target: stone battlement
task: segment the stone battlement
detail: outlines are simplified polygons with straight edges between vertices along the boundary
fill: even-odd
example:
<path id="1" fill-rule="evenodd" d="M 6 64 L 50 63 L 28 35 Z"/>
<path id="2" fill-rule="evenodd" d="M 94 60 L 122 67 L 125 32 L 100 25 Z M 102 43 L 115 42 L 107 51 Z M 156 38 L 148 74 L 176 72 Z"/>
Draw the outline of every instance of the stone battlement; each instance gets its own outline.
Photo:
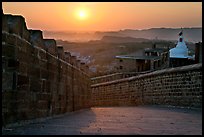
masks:
<path id="1" fill-rule="evenodd" d="M 55 39 L 43 39 L 42 30 L 28 30 L 26 26 L 25 20 L 22 16 L 2 15 L 2 86 L 2 115 L 3 125 L 16 122 L 23 120 L 35 119 L 38 118 L 51 116 L 84 108 L 88 108 L 92 105 L 90 103 L 91 91 L 89 74 L 88 76 L 87 71 L 82 71 L 76 64 L 77 60 L 70 60 L 71 56 L 65 56 L 63 47 L 57 47 Z"/>

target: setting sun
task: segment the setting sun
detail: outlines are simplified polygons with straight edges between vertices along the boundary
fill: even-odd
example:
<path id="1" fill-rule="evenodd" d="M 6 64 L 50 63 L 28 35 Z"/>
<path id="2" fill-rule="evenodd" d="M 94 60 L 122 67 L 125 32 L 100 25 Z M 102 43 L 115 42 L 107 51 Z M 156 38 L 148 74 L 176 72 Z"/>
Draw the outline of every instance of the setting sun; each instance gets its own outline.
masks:
<path id="1" fill-rule="evenodd" d="M 87 16 L 87 12 L 84 10 L 80 10 L 78 13 L 79 20 L 80 19 L 85 19 Z"/>

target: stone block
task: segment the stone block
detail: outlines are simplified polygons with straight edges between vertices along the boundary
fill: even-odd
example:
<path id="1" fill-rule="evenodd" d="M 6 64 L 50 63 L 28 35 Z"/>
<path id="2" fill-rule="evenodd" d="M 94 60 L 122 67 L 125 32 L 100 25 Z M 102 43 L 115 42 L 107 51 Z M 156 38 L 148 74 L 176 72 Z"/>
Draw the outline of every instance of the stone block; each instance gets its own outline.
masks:
<path id="1" fill-rule="evenodd" d="M 29 54 L 26 54 L 28 53 L 23 51 L 19 49 L 17 51 L 17 59 L 19 62 L 23 62 L 29 64 L 33 63 L 29 61 L 31 61 L 31 58 Z"/>
<path id="2" fill-rule="evenodd" d="M 6 125 L 12 123 L 17 122 L 17 118 L 15 114 L 17 113 L 13 111 L 11 112 L 3 112 L 2 115 L 2 125 Z"/>
<path id="3" fill-rule="evenodd" d="M 6 91 L 2 92 L 2 106 L 8 108 L 8 110 L 10 106 L 11 107 L 10 105 L 13 101 L 15 104 L 16 99 L 17 101 L 17 97 L 18 93 L 15 91 L 9 90 L 10 91 Z"/>
<path id="4" fill-rule="evenodd" d="M 30 82 L 30 91 L 35 92 L 40 92 L 41 90 L 41 84 L 39 80 L 37 79 L 32 79 L 31 77 Z"/>
<path id="5" fill-rule="evenodd" d="M 7 69 L 8 64 L 6 63 L 8 63 L 8 59 L 6 57 L 2 57 L 2 73 L 6 71 Z"/>
<path id="6" fill-rule="evenodd" d="M 46 100 L 39 100 L 37 104 L 37 108 L 43 110 L 48 110 L 49 106 L 48 101 Z"/>
<path id="7" fill-rule="evenodd" d="M 21 50 L 21 48 L 23 45 L 24 41 L 18 38 L 16 38 L 16 45 L 15 46 L 19 47 Z"/>
<path id="8" fill-rule="evenodd" d="M 37 66 L 30 65 L 29 68 L 29 75 L 33 77 L 40 78 L 40 68 Z"/>
<path id="9" fill-rule="evenodd" d="M 43 79 L 41 79 L 42 87 L 41 89 L 43 90 L 40 92 L 46 92 L 47 90 L 46 91 L 47 85 L 46 84 L 47 80 Z"/>
<path id="10" fill-rule="evenodd" d="M 34 103 L 29 102 L 29 108 L 27 114 L 28 112 L 28 119 L 36 119 L 37 118 L 37 114 L 36 110 L 37 106 L 37 103 L 34 104 Z"/>
<path id="11" fill-rule="evenodd" d="M 28 109 L 22 108 L 24 109 L 21 108 L 19 109 L 18 110 L 16 116 L 18 120 L 27 120 L 29 116 L 28 115 Z"/>
<path id="12" fill-rule="evenodd" d="M 15 59 L 16 57 L 16 47 L 12 45 L 7 44 L 3 44 L 2 47 L 2 56 L 4 56 Z"/>
<path id="13" fill-rule="evenodd" d="M 4 31 L 8 32 L 9 31 L 8 24 L 8 16 L 2 15 L 2 31 Z"/>
<path id="14" fill-rule="evenodd" d="M 38 118 L 43 117 L 49 116 L 48 115 L 48 110 L 44 110 L 39 109 L 35 110 L 37 111 L 37 117 L 40 117 Z"/>
<path id="15" fill-rule="evenodd" d="M 17 86 L 19 86 L 28 85 L 29 83 L 29 77 L 27 76 L 22 75 L 18 74 L 17 77 Z"/>
<path id="16" fill-rule="evenodd" d="M 25 23 L 24 27 L 25 26 L 23 30 L 23 33 L 22 38 L 29 42 L 30 42 L 30 33 L 27 28 Z"/>
<path id="17" fill-rule="evenodd" d="M 30 64 L 37 65 L 39 65 L 39 60 L 37 56 L 35 55 L 31 56 L 30 57 Z"/>
<path id="18" fill-rule="evenodd" d="M 40 71 L 41 77 L 39 78 L 44 79 L 48 79 L 48 71 L 46 69 L 42 69 L 41 67 Z"/>
<path id="19" fill-rule="evenodd" d="M 40 68 L 45 69 L 46 71 L 47 67 L 47 61 L 43 60 L 39 60 L 39 64 Z"/>
<path id="20" fill-rule="evenodd" d="M 17 70 L 19 73 L 26 75 L 28 75 L 28 64 L 24 62 L 21 62 L 20 60 L 19 65 L 19 66 Z"/>
<path id="21" fill-rule="evenodd" d="M 46 53 L 41 50 L 39 50 L 39 56 L 41 60 L 47 60 L 47 56 Z"/>
<path id="22" fill-rule="evenodd" d="M 51 90 L 52 95 L 53 93 L 53 96 L 57 95 L 57 87 L 56 82 L 53 82 L 52 80 L 50 88 Z"/>
<path id="23" fill-rule="evenodd" d="M 26 48 L 26 52 L 29 56 L 30 57 L 35 56 L 33 55 L 37 54 L 36 50 L 37 49 L 29 44 L 27 44 Z"/>
<path id="24" fill-rule="evenodd" d="M 2 42 L 7 42 L 7 34 L 3 33 L 2 34 Z"/>
<path id="25" fill-rule="evenodd" d="M 2 75 L 2 91 L 7 91 L 12 90 L 16 88 L 16 76 L 14 75 L 17 75 L 13 72 L 3 72 Z"/>
<path id="26" fill-rule="evenodd" d="M 16 46 L 17 44 L 16 45 L 17 40 L 16 36 L 12 35 L 7 35 L 7 37 L 6 41 L 7 39 L 6 43 L 11 45 Z"/>
<path id="27" fill-rule="evenodd" d="M 51 83 L 48 79 L 46 82 L 46 92 L 49 93 L 51 92 Z"/>

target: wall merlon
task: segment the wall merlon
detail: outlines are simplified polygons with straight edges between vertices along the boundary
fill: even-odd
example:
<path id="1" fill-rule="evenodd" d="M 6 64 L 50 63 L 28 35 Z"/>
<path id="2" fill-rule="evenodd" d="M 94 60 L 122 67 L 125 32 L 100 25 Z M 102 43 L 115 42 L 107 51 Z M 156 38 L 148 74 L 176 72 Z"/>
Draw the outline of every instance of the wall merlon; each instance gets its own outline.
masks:
<path id="1" fill-rule="evenodd" d="M 71 56 L 71 60 L 70 60 L 72 65 L 76 67 L 77 65 L 77 61 L 76 56 L 72 55 Z"/>
<path id="2" fill-rule="evenodd" d="M 64 52 L 65 56 L 65 61 L 69 63 L 70 63 L 71 57 L 71 53 L 67 51 Z"/>
<path id="3" fill-rule="evenodd" d="M 58 57 L 63 60 L 65 59 L 65 55 L 63 46 L 57 46 Z"/>
<path id="4" fill-rule="evenodd" d="M 58 52 L 57 51 L 56 41 L 53 39 L 43 39 L 44 41 L 45 46 L 47 51 L 52 54 L 52 55 L 57 56 Z"/>
<path id="5" fill-rule="evenodd" d="M 23 32 L 26 28 L 27 29 L 25 22 L 25 18 L 21 16 L 17 15 L 4 14 L 2 17 L 3 24 L 2 24 L 4 28 L 3 30 L 4 30 L 12 34 L 12 33 L 21 36 L 19 37 L 23 37 Z"/>
<path id="6" fill-rule="evenodd" d="M 43 37 L 42 32 L 41 30 L 29 30 L 30 34 L 30 41 L 33 46 L 39 47 L 43 49 L 45 49 L 43 41 Z"/>

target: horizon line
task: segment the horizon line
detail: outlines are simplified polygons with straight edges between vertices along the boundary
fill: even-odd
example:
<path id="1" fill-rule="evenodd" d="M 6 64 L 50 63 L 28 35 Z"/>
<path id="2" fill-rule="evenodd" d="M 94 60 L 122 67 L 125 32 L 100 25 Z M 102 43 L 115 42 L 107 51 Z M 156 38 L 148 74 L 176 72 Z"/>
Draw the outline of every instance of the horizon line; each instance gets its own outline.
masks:
<path id="1" fill-rule="evenodd" d="M 71 31 L 76 32 L 114 32 L 118 31 L 131 30 L 137 30 L 142 31 L 143 30 L 158 29 L 182 29 L 180 28 L 185 29 L 189 29 L 202 28 L 202 26 L 194 26 L 190 27 L 157 27 L 147 28 L 141 29 L 127 28 L 121 29 L 111 30 L 48 30 L 38 29 L 36 30 L 49 31 L 54 31 L 63 32 L 64 31 L 64 32 L 68 31 L 73 32 Z"/>

